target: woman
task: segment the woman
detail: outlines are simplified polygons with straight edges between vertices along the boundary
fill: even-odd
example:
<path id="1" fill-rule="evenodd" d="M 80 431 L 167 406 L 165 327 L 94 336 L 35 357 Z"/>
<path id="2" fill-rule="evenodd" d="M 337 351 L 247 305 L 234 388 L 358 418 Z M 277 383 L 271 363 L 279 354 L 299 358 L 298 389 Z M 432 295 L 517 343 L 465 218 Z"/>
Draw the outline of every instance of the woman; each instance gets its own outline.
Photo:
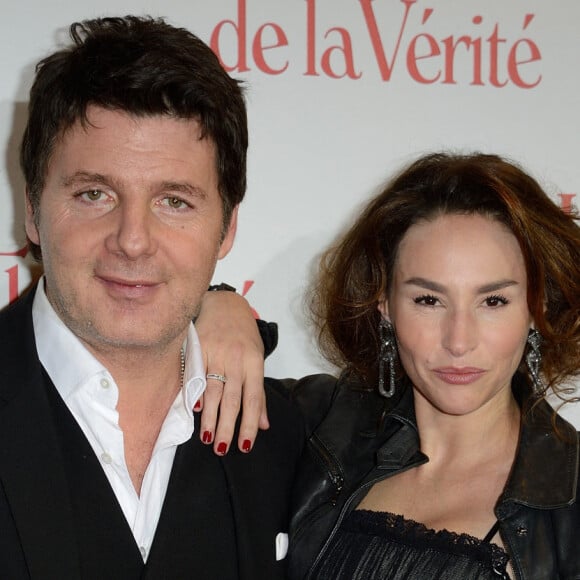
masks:
<path id="1" fill-rule="evenodd" d="M 486 155 L 458 156 L 437 154 L 423 157 L 409 167 L 369 204 L 355 224 L 325 257 L 314 303 L 326 355 L 345 370 L 338 380 L 323 375 L 306 378 L 294 385 L 295 398 L 304 408 L 313 431 L 296 490 L 296 510 L 291 537 L 290 570 L 291 578 L 406 578 L 502 578 L 548 579 L 580 577 L 580 511 L 577 501 L 578 433 L 542 400 L 549 390 L 559 393 L 564 381 L 578 375 L 580 364 L 580 230 L 570 215 L 565 215 L 527 174 L 498 157 Z"/>
<path id="2" fill-rule="evenodd" d="M 303 409 L 309 427 L 309 441 L 295 489 L 295 507 L 288 558 L 290 578 L 343 579 L 481 579 L 502 578 L 533 579 L 580 578 L 580 510 L 577 502 L 579 445 L 576 430 L 553 411 L 543 398 L 550 392 L 562 395 L 565 382 L 580 372 L 580 229 L 571 215 L 564 214 L 528 174 L 498 157 L 487 155 L 462 156 L 438 154 L 423 157 L 406 169 L 370 203 L 355 224 L 324 257 L 313 303 L 324 353 L 343 370 L 339 380 L 322 374 L 289 383 L 294 399 Z"/>

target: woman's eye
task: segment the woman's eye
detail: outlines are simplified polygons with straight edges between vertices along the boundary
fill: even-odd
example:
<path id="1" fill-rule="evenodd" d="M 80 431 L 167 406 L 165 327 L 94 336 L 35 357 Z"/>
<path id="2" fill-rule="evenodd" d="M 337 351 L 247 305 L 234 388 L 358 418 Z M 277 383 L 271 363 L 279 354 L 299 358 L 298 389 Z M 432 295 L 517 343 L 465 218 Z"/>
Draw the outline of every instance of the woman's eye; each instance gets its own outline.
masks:
<path id="1" fill-rule="evenodd" d="M 493 296 L 486 297 L 485 302 L 488 307 L 492 307 L 492 308 L 505 305 L 508 304 L 508 300 L 504 297 L 499 295 L 493 295 Z"/>
<path id="2" fill-rule="evenodd" d="M 424 295 L 414 299 L 415 304 L 422 304 L 428 306 L 434 306 L 438 303 L 438 299 L 435 297 L 431 295 Z"/>

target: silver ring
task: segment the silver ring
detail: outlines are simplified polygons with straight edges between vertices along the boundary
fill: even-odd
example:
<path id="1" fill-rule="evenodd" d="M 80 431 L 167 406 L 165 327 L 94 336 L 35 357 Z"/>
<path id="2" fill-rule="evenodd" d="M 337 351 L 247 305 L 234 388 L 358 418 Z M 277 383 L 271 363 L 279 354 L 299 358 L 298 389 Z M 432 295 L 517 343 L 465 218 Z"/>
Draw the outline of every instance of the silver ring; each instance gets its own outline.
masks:
<path id="1" fill-rule="evenodd" d="M 225 384 L 227 380 L 225 376 L 221 374 L 209 373 L 206 375 L 206 379 L 214 379 L 219 381 Z"/>

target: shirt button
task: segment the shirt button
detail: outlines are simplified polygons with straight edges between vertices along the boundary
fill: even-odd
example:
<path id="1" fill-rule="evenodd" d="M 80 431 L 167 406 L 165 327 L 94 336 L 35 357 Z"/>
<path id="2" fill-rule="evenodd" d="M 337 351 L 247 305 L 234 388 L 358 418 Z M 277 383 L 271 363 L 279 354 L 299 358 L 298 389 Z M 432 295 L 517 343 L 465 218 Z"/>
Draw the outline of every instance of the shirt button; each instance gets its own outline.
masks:
<path id="1" fill-rule="evenodd" d="M 104 378 L 100 380 L 100 384 L 103 389 L 108 389 L 110 385 L 109 381 L 106 379 Z"/>
<path id="2" fill-rule="evenodd" d="M 146 558 L 147 552 L 145 548 L 146 547 L 141 546 L 139 549 L 142 557 L 144 561 Z"/>
<path id="3" fill-rule="evenodd" d="M 101 459 L 103 463 L 107 464 L 111 464 L 112 462 L 112 457 L 106 452 L 105 452 L 101 454 Z"/>

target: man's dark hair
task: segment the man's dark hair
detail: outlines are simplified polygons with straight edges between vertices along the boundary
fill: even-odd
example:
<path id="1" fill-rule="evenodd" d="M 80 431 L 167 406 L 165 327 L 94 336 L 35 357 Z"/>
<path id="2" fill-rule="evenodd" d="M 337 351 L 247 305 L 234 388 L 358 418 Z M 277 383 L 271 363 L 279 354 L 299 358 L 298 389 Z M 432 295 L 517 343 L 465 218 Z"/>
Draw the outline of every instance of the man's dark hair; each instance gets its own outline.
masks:
<path id="1" fill-rule="evenodd" d="M 165 115 L 186 119 L 195 119 L 200 125 L 203 138 L 210 138 L 215 145 L 219 193 L 222 199 L 224 231 L 229 222 L 233 208 L 243 199 L 246 187 L 246 155 L 248 142 L 246 110 L 241 85 L 225 72 L 218 59 L 208 46 L 188 30 L 169 25 L 164 20 L 147 17 L 125 16 L 127 17 L 102 18 L 73 23 L 70 27 L 71 45 L 52 54 L 38 63 L 30 96 L 28 121 L 21 147 L 21 163 L 30 202 L 37 220 L 39 203 L 53 149 L 59 138 L 77 122 L 87 124 L 87 107 L 94 105 L 107 109 L 124 111 L 136 116 Z M 29 241 L 31 253 L 40 259 L 40 248 Z"/>

